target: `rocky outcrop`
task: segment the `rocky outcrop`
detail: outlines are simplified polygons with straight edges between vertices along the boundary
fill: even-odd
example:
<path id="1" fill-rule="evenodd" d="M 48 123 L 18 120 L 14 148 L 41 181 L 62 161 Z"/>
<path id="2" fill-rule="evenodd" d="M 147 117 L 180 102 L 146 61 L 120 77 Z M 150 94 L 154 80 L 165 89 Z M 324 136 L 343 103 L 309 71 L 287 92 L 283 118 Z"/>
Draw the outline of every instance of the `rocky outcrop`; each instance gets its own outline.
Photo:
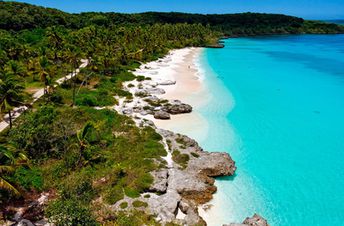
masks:
<path id="1" fill-rule="evenodd" d="M 130 115 L 135 117 L 135 113 L 139 113 L 142 117 L 149 114 L 154 116 L 154 118 L 159 119 L 165 120 L 170 119 L 169 114 L 181 114 L 188 113 L 192 112 L 192 106 L 188 104 L 183 103 L 178 100 L 170 100 L 162 99 L 156 96 L 165 94 L 165 90 L 158 86 L 165 86 L 172 85 L 176 84 L 176 81 L 169 80 L 157 81 L 146 80 L 138 82 L 138 81 L 133 82 L 133 81 L 125 83 L 125 90 L 128 91 L 134 95 L 133 99 L 122 101 L 120 101 L 118 106 L 115 107 L 116 110 L 126 115 Z"/>
<path id="2" fill-rule="evenodd" d="M 150 191 L 160 193 L 166 193 L 167 189 L 168 170 L 166 169 L 163 170 L 151 172 L 152 175 L 154 179 L 155 180 L 153 184 L 150 188 Z"/>
<path id="3" fill-rule="evenodd" d="M 250 226 L 269 226 L 267 222 L 264 218 L 257 214 L 254 214 L 254 216 L 250 218 L 249 217 L 244 220 L 243 224 Z"/>
<path id="4" fill-rule="evenodd" d="M 149 88 L 145 91 L 151 95 L 160 95 L 165 94 L 165 90 L 160 88 Z"/>
<path id="5" fill-rule="evenodd" d="M 196 141 L 186 136 L 178 134 L 165 130 L 157 130 L 166 140 L 169 151 L 173 150 L 178 152 L 181 155 L 188 156 L 186 162 L 180 163 L 174 161 L 172 167 L 168 168 L 164 168 L 151 174 L 154 178 L 154 182 L 150 189 L 151 192 L 159 192 L 163 194 L 153 199 L 147 200 L 149 211 L 157 215 L 161 222 L 172 222 L 189 225 L 205 225 L 204 220 L 199 216 L 197 206 L 209 201 L 216 190 L 213 177 L 227 175 L 233 175 L 236 168 L 234 162 L 227 153 L 220 153 L 216 152 L 210 153 L 202 150 Z M 181 219 L 177 219 L 177 214 L 179 210 L 185 216 Z"/>
<path id="6" fill-rule="evenodd" d="M 162 81 L 158 82 L 158 85 L 163 85 L 164 86 L 171 85 L 175 85 L 176 83 L 176 81 L 168 80 L 164 80 L 166 81 Z"/>
<path id="7" fill-rule="evenodd" d="M 208 45 L 205 47 L 209 48 L 224 48 L 225 46 L 225 45 L 221 43 L 216 43 L 218 44 Z"/>
<path id="8" fill-rule="evenodd" d="M 112 206 L 113 211 L 131 210 L 136 207 L 132 204 L 136 201 L 145 202 L 147 206 L 141 209 L 150 214 L 156 216 L 156 220 L 164 225 L 170 222 L 180 225 L 206 225 L 206 223 L 200 216 L 198 212 L 198 206 L 211 200 L 213 195 L 217 188 L 214 184 L 216 176 L 229 176 L 234 174 L 236 169 L 235 163 L 227 153 L 223 152 L 207 152 L 202 149 L 196 141 L 186 136 L 169 131 L 155 128 L 154 123 L 146 119 L 142 119 L 136 113 L 141 115 L 151 114 L 157 119 L 170 119 L 170 115 L 188 113 L 192 112 L 193 107 L 178 100 L 167 100 L 156 97 L 166 92 L 158 86 L 174 85 L 177 82 L 168 80 L 164 81 L 150 81 L 135 81 L 125 85 L 126 89 L 135 96 L 130 102 L 120 101 L 119 107 L 119 111 L 132 116 L 138 126 L 152 126 L 163 138 L 163 144 L 169 154 L 163 159 L 168 163 L 150 174 L 155 178 L 152 184 L 145 194 L 138 198 L 132 198 L 126 197 Z M 213 48 L 223 47 L 221 43 Z M 125 201 L 126 205 L 120 205 L 124 203 Z"/>
<path id="9" fill-rule="evenodd" d="M 35 226 L 31 221 L 24 219 L 23 219 L 17 223 L 16 226 Z"/>
<path id="10" fill-rule="evenodd" d="M 154 113 L 154 118 L 159 119 L 166 120 L 170 119 L 170 114 L 168 112 L 164 111 L 158 111 Z"/>
<path id="11" fill-rule="evenodd" d="M 187 104 L 181 103 L 178 103 L 174 104 L 168 104 L 162 107 L 162 111 L 163 110 L 171 114 L 179 114 L 188 113 L 192 112 L 192 106 Z"/>
<path id="12" fill-rule="evenodd" d="M 137 200 L 148 204 L 142 210 L 152 215 L 156 216 L 156 220 L 164 225 L 170 221 L 179 225 L 206 225 L 206 223 L 200 216 L 198 212 L 198 205 L 209 201 L 216 190 L 214 183 L 214 176 L 233 175 L 236 168 L 234 162 L 227 153 L 209 152 L 203 151 L 196 141 L 186 136 L 174 133 L 170 131 L 158 129 L 154 126 L 156 130 L 163 138 L 167 150 L 169 154 L 166 159 L 172 160 L 172 164 L 167 164 L 166 167 L 162 167 L 151 173 L 154 179 L 153 183 L 145 194 L 138 198 L 132 198 L 126 197 L 111 207 L 115 211 L 120 211 L 134 209 L 132 203 Z M 183 157 L 181 162 L 174 152 L 178 152 Z M 121 206 L 123 202 L 128 203 L 124 210 Z M 141 124 L 147 124 L 147 120 L 143 120 Z"/>
<path id="13" fill-rule="evenodd" d="M 45 206 L 48 201 L 48 199 L 49 193 L 41 193 L 40 196 L 33 200 L 29 200 L 25 201 L 22 203 L 16 204 L 19 206 L 10 206 L 6 208 L 3 212 L 7 218 L 11 220 L 6 222 L 6 225 L 27 226 L 41 225 L 43 225 L 38 223 L 40 222 L 44 222 L 44 210 Z M 13 216 L 12 218 L 9 216 Z"/>
<path id="14" fill-rule="evenodd" d="M 269 225 L 265 219 L 259 215 L 258 214 L 254 214 L 253 217 L 248 217 L 244 220 L 242 224 L 237 224 L 233 223 L 229 224 L 225 224 L 222 226 L 269 226 Z"/>

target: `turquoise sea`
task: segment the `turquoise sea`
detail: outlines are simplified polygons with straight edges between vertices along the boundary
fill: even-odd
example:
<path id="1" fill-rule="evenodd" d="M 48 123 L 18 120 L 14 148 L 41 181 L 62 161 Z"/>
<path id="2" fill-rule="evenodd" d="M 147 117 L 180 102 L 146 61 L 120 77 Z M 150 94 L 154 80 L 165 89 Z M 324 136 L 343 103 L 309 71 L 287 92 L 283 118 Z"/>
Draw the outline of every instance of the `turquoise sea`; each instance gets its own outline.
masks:
<path id="1" fill-rule="evenodd" d="M 217 151 L 227 151 L 236 162 L 238 168 L 235 177 L 224 177 L 216 180 L 218 191 L 213 201 L 215 205 L 209 213 L 212 220 L 209 225 L 221 225 L 221 223 L 242 222 L 245 217 L 258 213 L 265 217 L 272 226 L 343 225 L 344 219 L 344 35 L 291 35 L 232 39 L 225 40 L 226 47 L 222 49 L 206 49 L 201 56 L 200 62 L 205 72 L 205 83 L 212 97 L 208 105 L 196 109 L 209 123 L 208 139 L 198 140 L 206 150 Z"/>

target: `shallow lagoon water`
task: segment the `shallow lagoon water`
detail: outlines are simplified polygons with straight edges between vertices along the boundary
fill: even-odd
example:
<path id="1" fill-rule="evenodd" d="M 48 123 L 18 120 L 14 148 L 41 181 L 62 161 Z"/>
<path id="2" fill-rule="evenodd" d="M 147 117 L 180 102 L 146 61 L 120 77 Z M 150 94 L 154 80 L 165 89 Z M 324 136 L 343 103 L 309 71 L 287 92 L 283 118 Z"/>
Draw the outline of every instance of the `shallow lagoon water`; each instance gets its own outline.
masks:
<path id="1" fill-rule="evenodd" d="M 196 109 L 208 122 L 209 126 L 206 139 L 194 136 L 206 150 L 219 151 L 227 151 L 236 162 L 238 169 L 234 177 L 224 177 L 216 180 L 218 191 L 211 203 L 215 205 L 208 213 L 208 225 L 220 225 L 231 222 L 242 222 L 245 217 L 258 213 L 267 218 L 272 226 L 325 225 L 341 225 L 344 221 L 344 74 L 344 35 L 293 35 L 230 39 L 225 41 L 226 47 L 222 49 L 206 49 L 200 59 L 200 64 L 205 74 L 205 83 L 212 97 L 210 103 Z"/>

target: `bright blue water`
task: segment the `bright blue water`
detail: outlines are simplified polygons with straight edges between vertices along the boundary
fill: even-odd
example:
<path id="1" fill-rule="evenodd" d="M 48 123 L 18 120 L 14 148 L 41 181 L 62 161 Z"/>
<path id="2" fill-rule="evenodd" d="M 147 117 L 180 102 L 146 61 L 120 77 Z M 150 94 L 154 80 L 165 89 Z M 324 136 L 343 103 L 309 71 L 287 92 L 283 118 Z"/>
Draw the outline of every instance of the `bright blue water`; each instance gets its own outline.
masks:
<path id="1" fill-rule="evenodd" d="M 218 179 L 216 184 L 220 190 L 215 197 L 215 203 L 221 203 L 221 208 L 215 207 L 214 220 L 210 225 L 220 225 L 217 223 L 239 222 L 256 212 L 267 218 L 272 226 L 343 225 L 344 219 L 344 35 L 297 35 L 231 39 L 226 41 L 226 47 L 222 49 L 207 49 L 200 58 L 206 72 L 206 83 L 213 97 L 211 103 L 197 110 L 208 120 L 210 131 L 207 140 L 201 140 L 201 145 L 208 150 L 227 150 L 236 162 L 238 168 L 235 177 Z"/>

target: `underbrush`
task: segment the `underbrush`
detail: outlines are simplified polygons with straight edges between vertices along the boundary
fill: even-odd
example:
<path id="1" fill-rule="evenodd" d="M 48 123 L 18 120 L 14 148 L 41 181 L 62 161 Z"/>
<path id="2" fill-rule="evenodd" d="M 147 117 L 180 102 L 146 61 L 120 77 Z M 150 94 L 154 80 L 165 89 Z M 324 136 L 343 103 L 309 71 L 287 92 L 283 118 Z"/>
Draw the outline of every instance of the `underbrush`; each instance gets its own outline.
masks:
<path id="1" fill-rule="evenodd" d="M 55 218 L 68 212 L 61 207 L 65 206 L 75 219 L 79 219 L 78 214 L 84 215 L 89 213 L 90 218 L 85 219 L 89 225 L 93 225 L 92 214 L 93 209 L 91 202 L 99 197 L 109 204 L 114 204 L 125 196 L 137 197 L 148 189 L 153 180 L 149 172 L 166 163 L 160 157 L 168 155 L 161 143 L 162 137 L 150 127 L 138 128 L 131 119 L 110 110 L 98 110 L 88 107 L 73 108 L 64 106 L 45 105 L 37 110 L 24 113 L 15 123 L 15 127 L 6 134 L 2 134 L 1 140 L 14 145 L 16 149 L 23 150 L 31 160 L 30 167 L 19 167 L 10 178 L 22 192 L 53 190 L 58 191 L 58 199 L 52 202 L 47 209 L 48 215 L 57 225 L 61 225 Z M 70 204 L 76 200 L 75 207 Z"/>

